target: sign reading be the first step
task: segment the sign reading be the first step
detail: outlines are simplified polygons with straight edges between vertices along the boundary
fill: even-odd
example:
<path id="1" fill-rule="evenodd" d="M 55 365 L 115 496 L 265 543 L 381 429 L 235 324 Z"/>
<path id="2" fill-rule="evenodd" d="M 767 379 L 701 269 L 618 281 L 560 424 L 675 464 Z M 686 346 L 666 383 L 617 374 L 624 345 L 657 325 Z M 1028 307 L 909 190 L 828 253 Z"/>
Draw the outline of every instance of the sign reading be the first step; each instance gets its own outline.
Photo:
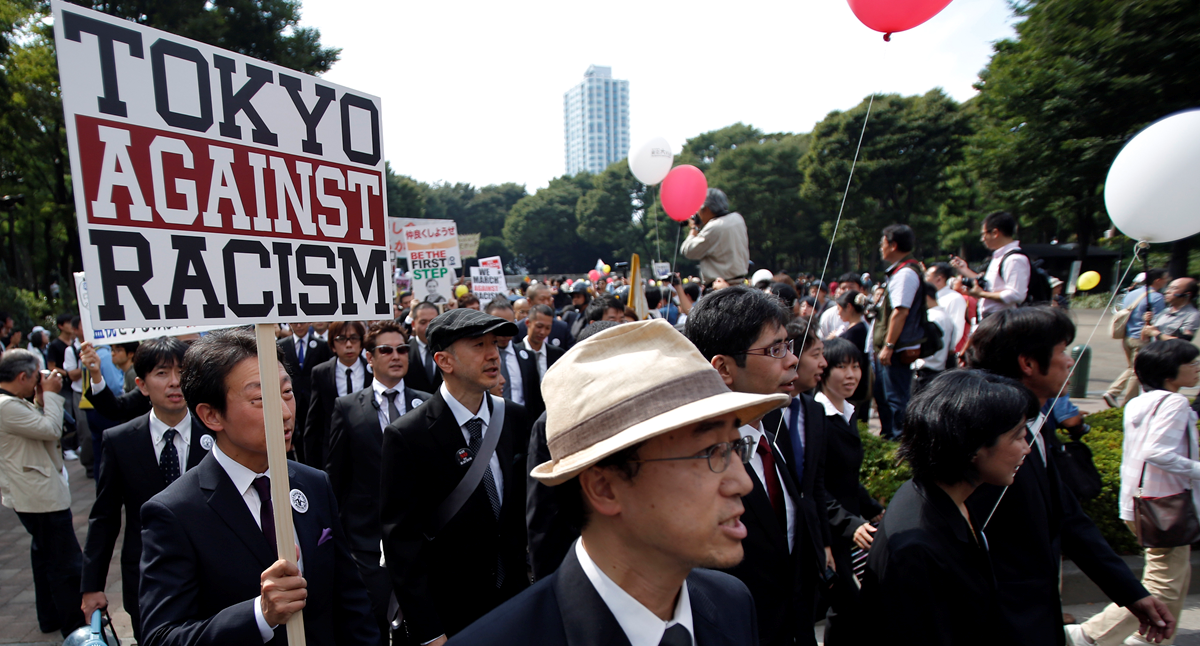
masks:
<path id="1" fill-rule="evenodd" d="M 311 76 L 63 2 L 54 1 L 54 26 L 84 267 L 89 280 L 92 316 L 98 328 L 262 323 L 292 320 L 353 320 L 388 318 L 394 286 L 388 267 L 388 236 L 379 99 Z"/>

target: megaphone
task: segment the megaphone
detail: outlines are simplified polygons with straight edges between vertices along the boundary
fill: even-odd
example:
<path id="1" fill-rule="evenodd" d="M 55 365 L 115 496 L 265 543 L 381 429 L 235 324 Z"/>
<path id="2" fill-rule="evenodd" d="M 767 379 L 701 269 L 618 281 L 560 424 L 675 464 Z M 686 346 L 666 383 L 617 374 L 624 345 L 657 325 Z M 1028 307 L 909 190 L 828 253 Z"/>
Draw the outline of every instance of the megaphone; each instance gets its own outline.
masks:
<path id="1" fill-rule="evenodd" d="M 64 641 L 62 646 L 119 646 L 120 643 L 111 625 L 111 618 L 102 617 L 102 611 L 98 609 L 92 613 L 90 625 L 81 627 L 70 634 Z M 105 634 L 106 627 L 109 634 Z"/>

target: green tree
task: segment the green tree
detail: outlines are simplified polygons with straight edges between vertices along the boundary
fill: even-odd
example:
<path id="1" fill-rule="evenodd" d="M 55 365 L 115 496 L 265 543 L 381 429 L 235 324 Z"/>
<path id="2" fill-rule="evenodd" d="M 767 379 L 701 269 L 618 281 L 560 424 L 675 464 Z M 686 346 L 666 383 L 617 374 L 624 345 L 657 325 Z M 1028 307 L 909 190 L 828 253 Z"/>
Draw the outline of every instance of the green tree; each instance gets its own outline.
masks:
<path id="1" fill-rule="evenodd" d="M 418 182 L 407 176 L 398 175 L 393 172 L 389 164 L 385 164 L 386 192 L 389 216 L 411 219 L 421 219 L 426 217 L 425 196 L 428 186 Z"/>
<path id="2" fill-rule="evenodd" d="M 504 242 L 513 255 L 512 263 L 514 267 L 524 267 L 528 272 L 538 273 L 576 271 L 582 263 L 580 259 L 589 257 L 594 251 L 593 246 L 579 237 L 576 210 L 581 197 L 592 187 L 592 177 L 582 173 L 573 177 L 565 176 L 551 180 L 548 186 L 518 201 L 508 214 L 503 231 Z"/>

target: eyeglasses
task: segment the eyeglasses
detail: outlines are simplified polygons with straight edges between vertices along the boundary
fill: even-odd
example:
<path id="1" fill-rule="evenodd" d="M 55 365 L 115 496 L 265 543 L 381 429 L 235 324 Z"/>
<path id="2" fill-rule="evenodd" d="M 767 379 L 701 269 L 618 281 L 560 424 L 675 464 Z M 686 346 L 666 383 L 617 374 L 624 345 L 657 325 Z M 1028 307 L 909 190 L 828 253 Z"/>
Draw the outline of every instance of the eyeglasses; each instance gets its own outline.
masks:
<path id="1" fill-rule="evenodd" d="M 643 463 L 663 461 L 691 460 L 702 459 L 707 460 L 710 470 L 715 473 L 724 473 L 732 462 L 732 457 L 735 451 L 743 465 L 748 463 L 754 451 L 755 442 L 751 437 L 747 436 L 733 442 L 724 442 L 712 445 L 699 454 L 693 456 L 683 457 L 640 460 L 631 460 L 630 463 Z"/>
<path id="2" fill-rule="evenodd" d="M 376 345 L 375 350 L 379 352 L 380 355 L 385 356 L 390 356 L 394 351 L 400 355 L 407 355 L 410 349 L 408 345 L 399 345 L 395 346 L 387 345 Z"/>
<path id="3" fill-rule="evenodd" d="M 343 343 L 348 341 L 353 342 L 361 342 L 362 338 L 360 335 L 355 334 L 349 336 L 343 335 L 339 335 L 334 337 L 334 341 Z"/>
<path id="4" fill-rule="evenodd" d="M 765 348 L 751 349 L 743 353 L 747 355 L 754 354 L 768 356 L 772 358 L 781 359 L 793 353 L 794 349 L 794 339 L 781 341 Z"/>

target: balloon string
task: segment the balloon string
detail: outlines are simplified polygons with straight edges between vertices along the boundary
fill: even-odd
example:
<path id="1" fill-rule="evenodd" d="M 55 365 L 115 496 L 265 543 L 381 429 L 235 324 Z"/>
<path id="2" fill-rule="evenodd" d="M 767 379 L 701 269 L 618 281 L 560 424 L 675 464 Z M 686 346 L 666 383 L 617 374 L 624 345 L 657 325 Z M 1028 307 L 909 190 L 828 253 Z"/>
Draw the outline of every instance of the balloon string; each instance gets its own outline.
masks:
<path id="1" fill-rule="evenodd" d="M 654 223 L 656 238 L 656 263 L 661 257 L 661 253 L 657 218 L 653 213 L 656 199 L 651 195 L 650 205 L 648 211 L 650 213 Z M 646 194 L 651 194 L 653 189 L 648 185 L 646 189 Z"/>
<path id="2" fill-rule="evenodd" d="M 677 227 L 677 237 L 676 242 L 674 248 L 675 249 L 671 266 L 671 273 L 674 274 L 675 270 L 678 253 L 680 232 L 683 227 Z"/>
<path id="3" fill-rule="evenodd" d="M 1083 346 L 1089 346 L 1095 334 L 1103 323 L 1105 315 L 1109 314 L 1119 289 L 1137 262 L 1139 250 L 1145 250 L 1148 258 L 1149 243 L 1140 242 L 1135 245 L 1134 254 L 1128 267 L 1118 282 L 1114 284 L 1110 297 L 1099 319 L 1086 340 Z M 1074 363 L 1057 394 L 1050 402 L 1049 409 L 1052 411 L 1057 402 L 1065 391 L 1079 363 Z M 983 525 L 980 531 L 985 530 L 987 526 L 1007 491 L 1009 487 L 1005 486 Z M 1036 422 L 1032 431 L 1035 438 L 1039 434 L 1047 416 L 1042 414 Z"/>
<path id="4" fill-rule="evenodd" d="M 873 104 L 874 94 L 872 93 L 866 113 L 854 157 L 852 163 L 843 197 L 837 216 L 819 281 L 823 285 L 838 231 L 846 203 L 856 165 L 861 149 Z M 807 337 L 812 326 L 814 317 L 810 316 L 800 348 L 806 347 Z"/>

